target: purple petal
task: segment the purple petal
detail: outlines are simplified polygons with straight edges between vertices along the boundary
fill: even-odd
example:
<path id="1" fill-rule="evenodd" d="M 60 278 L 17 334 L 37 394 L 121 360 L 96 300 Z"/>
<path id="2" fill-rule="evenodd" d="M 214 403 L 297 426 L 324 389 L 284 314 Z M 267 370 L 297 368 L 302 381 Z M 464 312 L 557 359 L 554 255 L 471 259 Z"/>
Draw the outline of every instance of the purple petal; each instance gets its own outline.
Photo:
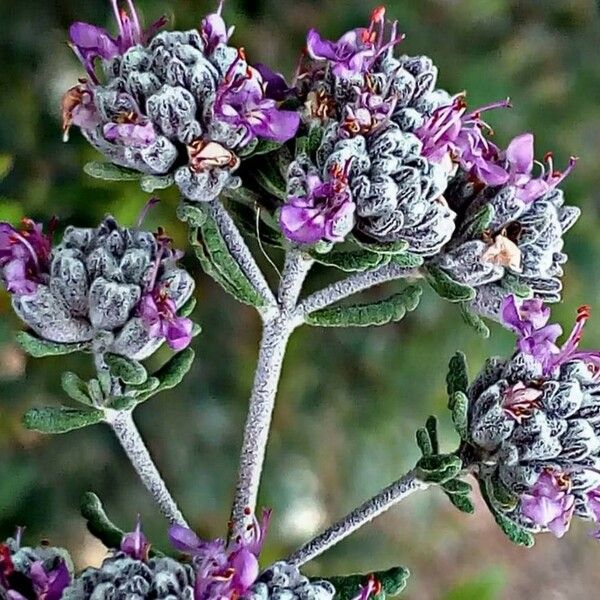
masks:
<path id="1" fill-rule="evenodd" d="M 514 166 L 519 174 L 530 174 L 533 168 L 534 158 L 534 136 L 530 133 L 525 133 L 514 138 L 510 143 L 506 151 L 506 156 L 511 166 Z"/>
<path id="2" fill-rule="evenodd" d="M 337 57 L 336 50 L 337 52 L 337 44 L 328 40 L 323 40 L 320 35 L 315 29 L 311 29 L 308 33 L 307 38 L 307 52 L 314 60 L 335 60 Z"/>
<path id="3" fill-rule="evenodd" d="M 283 75 L 272 71 L 267 65 L 260 63 L 253 65 L 253 66 L 260 74 L 265 85 L 265 91 L 266 97 L 278 101 L 283 101 L 293 92 L 293 88 L 289 87 Z"/>
<path id="4" fill-rule="evenodd" d="M 287 204 L 282 207 L 280 215 L 280 225 L 285 236 L 292 241 L 303 244 L 312 244 L 321 240 L 324 236 L 324 227 L 325 221 L 324 216 L 319 214 L 319 209 L 298 207 L 290 204 Z"/>
<path id="5" fill-rule="evenodd" d="M 516 198 L 528 204 L 543 196 L 548 191 L 549 187 L 547 183 L 542 179 L 532 179 L 526 184 L 517 189 Z"/>
<path id="6" fill-rule="evenodd" d="M 145 560 L 147 559 L 150 546 L 146 537 L 142 531 L 139 518 L 136 527 L 134 531 L 126 534 L 123 538 L 121 543 L 120 550 L 135 560 Z"/>
<path id="7" fill-rule="evenodd" d="M 280 110 L 276 108 L 270 108 L 262 112 L 262 119 L 256 124 L 251 126 L 254 134 L 265 139 L 271 140 L 276 142 L 283 143 L 294 137 L 300 124 L 300 115 L 294 111 Z"/>
<path id="8" fill-rule="evenodd" d="M 193 555 L 200 551 L 204 547 L 204 542 L 198 537 L 196 533 L 189 529 L 180 525 L 172 525 L 169 529 L 168 534 L 169 540 L 172 546 L 176 549 L 187 554 Z"/>
<path id="9" fill-rule="evenodd" d="M 256 556 L 246 548 L 242 548 L 234 554 L 231 560 L 231 565 L 234 570 L 234 585 L 239 594 L 243 594 L 257 579 L 259 572 L 259 564 Z"/>
<path id="10" fill-rule="evenodd" d="M 179 317 L 168 323 L 166 329 L 166 341 L 170 348 L 175 351 L 180 351 L 186 348 L 190 343 L 192 339 L 193 322 L 187 318 Z"/>

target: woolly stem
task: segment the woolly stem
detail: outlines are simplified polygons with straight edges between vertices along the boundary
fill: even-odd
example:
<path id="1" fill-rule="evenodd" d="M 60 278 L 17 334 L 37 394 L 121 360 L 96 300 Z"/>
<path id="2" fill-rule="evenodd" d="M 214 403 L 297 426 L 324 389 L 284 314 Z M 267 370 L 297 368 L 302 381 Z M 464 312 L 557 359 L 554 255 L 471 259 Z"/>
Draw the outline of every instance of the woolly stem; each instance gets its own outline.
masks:
<path id="1" fill-rule="evenodd" d="M 278 299 L 281 306 L 284 310 L 291 310 L 295 305 L 299 297 L 305 278 L 315 261 L 297 249 L 292 249 L 287 253 L 278 294 Z"/>
<path id="2" fill-rule="evenodd" d="M 417 478 L 415 471 L 410 471 L 401 478 L 358 507 L 292 554 L 286 561 L 297 566 L 301 566 L 318 556 L 389 509 L 415 492 L 426 489 L 428 485 Z"/>
<path id="3" fill-rule="evenodd" d="M 355 274 L 333 284 L 311 295 L 299 304 L 294 315 L 300 318 L 315 311 L 322 309 L 355 294 L 380 284 L 398 279 L 409 278 L 417 278 L 421 276 L 418 269 L 402 267 L 393 263 L 377 269 Z"/>
<path id="4" fill-rule="evenodd" d="M 273 306 L 276 306 L 277 302 L 260 268 L 256 262 L 243 237 L 221 201 L 217 200 L 212 202 L 208 203 L 208 210 L 211 216 L 215 221 L 231 254 L 237 262 L 240 268 L 256 290 Z"/>
<path id="5" fill-rule="evenodd" d="M 106 410 L 106 421 L 111 427 L 140 478 L 159 506 L 161 511 L 171 524 L 176 524 L 188 527 L 184 518 L 154 463 L 150 454 L 134 422 L 130 411 L 112 411 Z"/>

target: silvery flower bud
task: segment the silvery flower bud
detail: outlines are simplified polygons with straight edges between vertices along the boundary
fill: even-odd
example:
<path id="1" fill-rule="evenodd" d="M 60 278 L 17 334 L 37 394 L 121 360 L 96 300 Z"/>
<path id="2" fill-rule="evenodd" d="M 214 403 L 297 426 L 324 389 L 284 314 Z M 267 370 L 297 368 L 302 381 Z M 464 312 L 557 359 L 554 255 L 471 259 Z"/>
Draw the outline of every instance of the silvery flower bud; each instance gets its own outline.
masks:
<path id="1" fill-rule="evenodd" d="M 262 573 L 245 598 L 245 600 L 332 600 L 335 595 L 335 588 L 329 581 L 311 581 L 300 573 L 296 566 L 281 561 L 274 564 Z"/>
<path id="2" fill-rule="evenodd" d="M 96 339 L 102 337 L 104 346 L 102 350 L 140 360 L 148 357 L 166 340 L 170 342 L 172 325 L 181 325 L 176 313 L 190 297 L 195 283 L 189 274 L 177 266 L 178 255 L 167 247 L 164 240 L 157 240 L 153 233 L 120 227 L 112 217 L 107 217 L 96 229 L 67 227 L 61 242 L 52 249 L 48 263 L 48 272 L 37 276 L 32 291 L 12 294 L 12 302 L 15 312 L 38 336 L 49 341 L 68 344 L 90 344 Z M 160 322 L 156 307 L 161 302 L 170 310 L 168 323 Z M 164 318 L 168 311 L 164 311 L 159 315 Z M 149 314 L 153 308 L 156 315 Z"/>
<path id="3" fill-rule="evenodd" d="M 152 558 L 147 561 L 133 559 L 121 552 L 104 560 L 101 567 L 85 569 L 65 591 L 62 600 L 113 600 L 119 598 L 130 600 L 144 600 L 150 598 L 158 600 L 194 600 L 194 574 L 192 566 L 177 562 L 169 557 Z"/>

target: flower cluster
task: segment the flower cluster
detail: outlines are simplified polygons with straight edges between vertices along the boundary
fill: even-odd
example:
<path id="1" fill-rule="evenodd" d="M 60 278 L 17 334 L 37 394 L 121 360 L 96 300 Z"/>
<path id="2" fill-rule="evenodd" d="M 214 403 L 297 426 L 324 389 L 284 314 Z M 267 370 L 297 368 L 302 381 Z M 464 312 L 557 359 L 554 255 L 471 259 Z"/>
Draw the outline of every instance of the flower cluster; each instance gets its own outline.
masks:
<path id="1" fill-rule="evenodd" d="M 240 162 L 237 154 L 260 139 L 283 143 L 294 136 L 299 124 L 299 117 L 295 112 L 279 109 L 279 102 L 269 94 L 274 74 L 248 64 L 243 50 L 227 45 L 234 29 L 226 27 L 220 11 L 204 18 L 200 29 L 183 32 L 160 31 L 167 22 L 161 18 L 147 30 L 143 30 L 132 0 L 128 0 L 128 11 L 119 9 L 117 0 L 112 1 L 119 29 L 119 35 L 114 39 L 104 29 L 84 23 L 74 23 L 70 29 L 71 45 L 87 71 L 87 78 L 64 94 L 63 119 L 65 136 L 72 125 L 78 126 L 86 138 L 113 163 L 151 175 L 173 177 L 186 198 L 193 201 L 213 201 L 225 187 L 234 187 L 240 183 L 233 174 Z"/>
<path id="2" fill-rule="evenodd" d="M 556 187 L 574 166 L 574 158 L 563 174 L 553 170 L 551 155 L 547 156 L 549 171 L 538 178 L 532 176 L 534 141 L 533 135 L 525 134 L 512 141 L 507 151 L 500 154 L 500 163 L 506 168 L 506 182 L 496 185 L 483 185 L 462 174 L 449 186 L 446 197 L 450 205 L 459 215 L 456 232 L 444 251 L 432 261 L 458 282 L 475 288 L 476 296 L 472 304 L 477 312 L 500 321 L 500 310 L 503 300 L 513 292 L 523 296 L 540 298 L 547 302 L 556 302 L 561 298 L 563 267 L 568 257 L 563 251 L 563 235 L 574 225 L 580 214 L 579 208 L 564 205 L 564 193 Z"/>
<path id="3" fill-rule="evenodd" d="M 512 520 L 531 532 L 550 531 L 560 537 L 567 531 L 573 514 L 600 522 L 599 498 L 600 493 L 600 351 L 579 350 L 582 330 L 589 312 L 586 306 L 580 309 L 575 327 L 562 346 L 555 343 L 562 332 L 560 326 L 548 323 L 551 311 L 537 299 L 519 303 L 512 295 L 504 301 L 502 311 L 507 325 L 518 333 L 516 354 L 508 360 L 491 359 L 469 389 L 469 441 L 475 452 L 480 477 L 490 489 L 493 503 Z"/>
<path id="4" fill-rule="evenodd" d="M 170 541 L 174 547 L 192 557 L 195 573 L 194 600 L 208 600 L 244 597 L 256 580 L 259 574 L 258 558 L 265 540 L 271 511 L 264 511 L 261 524 L 255 518 L 244 534 L 228 542 L 222 539 L 203 541 L 193 531 L 178 525 L 172 526 L 169 532 Z"/>
<path id="5" fill-rule="evenodd" d="M 7 224 L 0 224 L 0 273 L 12 298 L 13 307 L 18 316 L 40 337 L 51 342 L 89 344 L 100 334 L 109 335 L 105 350 L 131 358 L 142 359 L 148 357 L 165 341 L 175 350 L 180 350 L 190 343 L 192 330 L 191 320 L 177 316 L 177 312 L 191 296 L 195 281 L 176 264 L 181 254 L 171 250 L 168 239 L 160 231 L 158 235 L 136 229 L 121 228 L 112 217 L 107 217 L 96 229 L 67 227 L 60 243 L 51 249 L 50 239 L 43 235 L 41 226 L 27 220 L 25 231 L 18 232 Z"/>
<path id="6" fill-rule="evenodd" d="M 12 600 L 60 600 L 66 587 L 70 584 L 73 567 L 69 556 L 64 550 L 47 546 L 41 546 L 37 548 L 21 547 L 22 530 L 18 530 L 16 535 L 0 545 L 0 597 Z"/>

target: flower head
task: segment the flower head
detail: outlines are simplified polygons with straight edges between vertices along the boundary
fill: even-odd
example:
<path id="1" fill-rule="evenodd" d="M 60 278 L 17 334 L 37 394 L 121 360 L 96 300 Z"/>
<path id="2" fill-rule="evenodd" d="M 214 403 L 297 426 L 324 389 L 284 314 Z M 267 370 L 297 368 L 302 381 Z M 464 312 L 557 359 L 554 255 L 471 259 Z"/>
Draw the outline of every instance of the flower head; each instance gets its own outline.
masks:
<path id="1" fill-rule="evenodd" d="M 95 70 L 95 59 L 100 58 L 106 60 L 110 60 L 120 55 L 133 46 L 146 44 L 160 28 L 166 24 L 166 20 L 163 16 L 147 29 L 143 30 L 138 13 L 132 0 L 127 0 L 128 10 L 119 8 L 119 0 L 111 0 L 111 2 L 118 27 L 118 34 L 115 39 L 103 28 L 83 22 L 77 22 L 71 25 L 69 32 L 71 47 L 84 66 L 92 81 L 97 82 Z"/>
<path id="2" fill-rule="evenodd" d="M 259 572 L 258 557 L 263 547 L 271 511 L 264 511 L 261 524 L 254 518 L 244 535 L 237 537 L 228 543 L 221 539 L 208 542 L 201 540 L 193 531 L 178 525 L 172 526 L 169 531 L 169 537 L 172 545 L 177 549 L 192 556 L 196 573 L 195 600 L 234 599 L 245 595 L 257 579 Z"/>
<path id="3" fill-rule="evenodd" d="M 506 108 L 511 105 L 508 100 L 490 104 L 468 113 L 464 95 L 460 94 L 453 99 L 452 103 L 436 109 L 431 116 L 415 133 L 423 143 L 422 155 L 436 162 L 441 162 L 449 157 L 465 170 L 487 185 L 501 185 L 508 180 L 508 173 L 499 162 L 499 149 L 485 137 L 484 133 L 492 130 L 481 117 L 482 112 L 498 108 Z"/>
<path id="4" fill-rule="evenodd" d="M 48 272 L 51 248 L 51 236 L 55 221 L 52 222 L 49 235 L 43 233 L 43 226 L 29 219 L 22 219 L 22 230 L 17 230 L 7 223 L 0 223 L 0 271 L 6 284 L 7 290 L 16 295 L 24 295 L 34 293 L 38 284 Z"/>
<path id="5" fill-rule="evenodd" d="M 281 210 L 280 223 L 284 234 L 292 241 L 303 244 L 313 244 L 321 240 L 336 242 L 342 241 L 353 228 L 355 207 L 349 187 L 344 169 L 336 168 L 331 171 L 330 180 L 323 182 L 317 174 L 308 174 L 306 178 L 306 195 L 290 196 Z"/>
<path id="6" fill-rule="evenodd" d="M 555 536 L 560 538 L 568 531 L 574 510 L 575 497 L 570 493 L 571 481 L 567 475 L 545 470 L 539 476 L 538 480 L 528 493 L 521 496 L 521 508 L 523 515 L 541 527 L 548 528 Z"/>
<path id="7" fill-rule="evenodd" d="M 349 31 L 336 42 L 323 39 L 314 28 L 309 31 L 307 39 L 307 53 L 311 58 L 321 61 L 326 61 L 331 65 L 332 71 L 335 76 L 343 79 L 366 73 L 383 53 L 403 40 L 405 36 L 397 34 L 397 23 L 393 24 L 390 40 L 385 41 L 385 7 L 378 7 L 373 11 L 370 26 L 366 28 L 360 28 Z"/>
<path id="8" fill-rule="evenodd" d="M 514 186 L 517 190 L 516 198 L 526 203 L 531 203 L 544 195 L 550 190 L 557 187 L 571 172 L 575 166 L 577 160 L 574 156 L 570 158 L 567 168 L 562 172 L 554 169 L 552 153 L 547 154 L 545 159 L 547 164 L 547 170 L 542 166 L 542 174 L 537 178 L 533 176 L 534 160 L 534 134 L 526 133 L 513 138 L 506 151 L 506 160 L 508 164 L 509 177 L 509 184 Z"/>

